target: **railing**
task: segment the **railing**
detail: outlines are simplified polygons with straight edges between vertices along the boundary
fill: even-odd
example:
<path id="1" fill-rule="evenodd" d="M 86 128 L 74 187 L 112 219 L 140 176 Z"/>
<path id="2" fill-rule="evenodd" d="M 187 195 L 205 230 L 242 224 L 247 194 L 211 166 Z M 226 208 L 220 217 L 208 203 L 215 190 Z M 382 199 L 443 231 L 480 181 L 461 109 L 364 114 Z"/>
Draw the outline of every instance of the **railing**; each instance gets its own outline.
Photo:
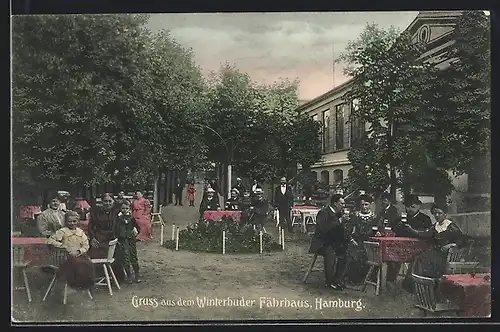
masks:
<path id="1" fill-rule="evenodd" d="M 475 237 L 491 237 L 491 212 L 474 212 L 468 213 L 450 214 L 449 218 L 459 226 L 464 233 L 470 236 Z"/>

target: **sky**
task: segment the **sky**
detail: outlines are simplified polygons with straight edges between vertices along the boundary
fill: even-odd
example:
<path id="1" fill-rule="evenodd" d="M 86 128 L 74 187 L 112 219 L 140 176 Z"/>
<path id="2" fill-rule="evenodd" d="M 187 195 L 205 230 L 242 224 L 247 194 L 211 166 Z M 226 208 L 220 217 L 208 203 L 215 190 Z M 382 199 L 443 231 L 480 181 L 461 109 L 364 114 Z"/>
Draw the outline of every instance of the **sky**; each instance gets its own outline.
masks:
<path id="1" fill-rule="evenodd" d="M 343 52 L 348 42 L 357 39 L 367 23 L 376 23 L 382 28 L 393 26 L 402 30 L 406 29 L 419 12 L 331 12 L 303 13 L 201 13 L 179 14 L 152 14 L 147 27 L 152 31 L 169 30 L 172 36 L 182 45 L 193 50 L 196 62 L 202 69 L 204 74 L 218 70 L 225 61 L 235 65 L 240 70 L 248 73 L 253 80 L 261 84 L 270 84 L 282 78 L 299 79 L 299 100 L 310 100 L 345 82 L 348 78 L 343 75 L 341 63 L 335 66 L 335 81 L 333 77 L 333 59 Z"/>

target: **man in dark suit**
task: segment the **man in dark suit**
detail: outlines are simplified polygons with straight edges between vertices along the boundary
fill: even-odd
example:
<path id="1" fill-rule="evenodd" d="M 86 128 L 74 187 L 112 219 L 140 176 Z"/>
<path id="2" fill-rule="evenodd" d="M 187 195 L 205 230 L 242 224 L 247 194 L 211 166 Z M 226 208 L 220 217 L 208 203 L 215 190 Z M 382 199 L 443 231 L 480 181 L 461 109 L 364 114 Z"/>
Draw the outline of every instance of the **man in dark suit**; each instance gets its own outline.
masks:
<path id="1" fill-rule="evenodd" d="M 274 195 L 274 207 L 279 210 L 280 224 L 283 229 L 286 225 L 290 233 L 293 233 L 293 230 L 290 216 L 293 205 L 293 194 L 291 188 L 287 185 L 287 181 L 285 177 L 282 177 L 280 186 L 276 187 Z"/>
<path id="2" fill-rule="evenodd" d="M 313 236 L 309 252 L 324 256 L 325 281 L 326 287 L 336 290 L 343 290 L 345 287 L 343 283 L 343 278 L 346 266 L 346 257 L 347 247 L 349 239 L 345 235 L 344 220 L 348 217 L 343 214 L 345 203 L 342 195 L 335 194 L 331 197 L 329 205 L 325 206 L 318 212 L 316 220 L 316 229 Z"/>
<path id="3" fill-rule="evenodd" d="M 392 204 L 391 200 L 391 196 L 389 192 L 384 192 L 381 196 L 381 200 L 382 210 L 379 214 L 378 219 L 378 233 L 384 234 L 384 224 L 387 223 L 387 226 L 394 232 L 396 236 L 402 236 L 403 228 L 401 224 L 401 218 L 397 208 Z M 392 283 L 396 281 L 399 271 L 401 267 L 401 263 L 397 262 L 388 262 L 387 267 L 387 282 Z"/>
<path id="4" fill-rule="evenodd" d="M 176 182 L 175 189 L 175 205 L 183 206 L 182 201 L 182 195 L 184 187 L 184 186 L 179 178 L 178 177 Z"/>
<path id="5" fill-rule="evenodd" d="M 418 197 L 414 195 L 410 195 L 404 199 L 404 204 L 406 209 L 407 215 L 407 223 L 412 228 L 418 231 L 424 231 L 430 229 L 432 226 L 432 222 L 430 217 L 420 211 L 420 207 L 422 203 Z M 414 233 L 410 231 L 405 227 L 401 227 L 398 233 L 399 236 L 410 237 L 415 237 Z"/>

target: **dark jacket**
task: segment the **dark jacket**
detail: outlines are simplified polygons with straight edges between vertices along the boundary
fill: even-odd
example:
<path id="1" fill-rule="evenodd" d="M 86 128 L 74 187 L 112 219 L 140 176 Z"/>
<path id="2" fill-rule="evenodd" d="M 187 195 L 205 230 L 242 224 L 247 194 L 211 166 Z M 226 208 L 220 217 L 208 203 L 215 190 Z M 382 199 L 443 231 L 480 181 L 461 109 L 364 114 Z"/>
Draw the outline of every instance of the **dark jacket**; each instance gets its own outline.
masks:
<path id="1" fill-rule="evenodd" d="M 122 214 L 117 217 L 114 228 L 114 232 L 115 236 L 119 239 L 136 239 L 133 231 L 134 226 L 140 233 L 140 228 L 135 219 L 130 215 L 124 215 Z"/>
<path id="2" fill-rule="evenodd" d="M 269 204 L 267 200 L 263 199 L 261 200 L 254 200 L 252 203 L 251 207 L 254 207 L 249 210 L 251 220 L 257 223 L 262 223 L 266 220 L 267 214 L 269 210 Z"/>
<path id="3" fill-rule="evenodd" d="M 294 201 L 293 194 L 291 187 L 287 185 L 286 190 L 284 196 L 281 191 L 281 185 L 275 188 L 274 199 L 274 206 L 276 207 L 280 210 L 288 210 L 292 208 L 293 206 Z"/>
<path id="4" fill-rule="evenodd" d="M 345 224 L 340 219 L 340 213 L 335 213 L 331 210 L 330 206 L 326 206 L 319 211 L 316 218 L 316 229 L 312 239 L 309 251 L 311 253 L 315 253 L 321 255 L 324 253 L 324 248 L 329 246 L 334 248 L 338 252 L 345 253 L 350 238 L 346 234 Z"/>
<path id="5" fill-rule="evenodd" d="M 392 231 L 396 233 L 397 236 L 401 228 L 401 218 L 399 214 L 398 210 L 395 206 L 391 204 L 388 208 L 384 208 L 379 214 L 377 218 L 377 224 L 379 228 L 380 232 L 384 230 L 384 220 L 388 220 L 388 226 L 391 227 Z"/>
<path id="6" fill-rule="evenodd" d="M 432 228 L 432 222 L 430 217 L 425 214 L 421 212 L 419 212 L 412 217 L 408 217 L 407 223 L 414 229 L 418 231 L 424 231 L 428 229 Z M 407 229 L 401 226 L 398 230 L 398 236 L 411 237 L 415 237 L 415 235 Z"/>
<path id="7" fill-rule="evenodd" d="M 200 215 L 204 215 L 203 214 L 205 211 L 216 210 L 220 207 L 220 205 L 217 198 L 216 200 L 215 196 L 210 202 L 208 199 L 204 199 L 201 203 L 199 210 Z"/>
<path id="8" fill-rule="evenodd" d="M 226 202 L 225 206 L 225 210 L 229 210 L 238 211 L 240 210 L 239 202 L 241 201 L 238 198 L 236 199 L 229 198 Z"/>

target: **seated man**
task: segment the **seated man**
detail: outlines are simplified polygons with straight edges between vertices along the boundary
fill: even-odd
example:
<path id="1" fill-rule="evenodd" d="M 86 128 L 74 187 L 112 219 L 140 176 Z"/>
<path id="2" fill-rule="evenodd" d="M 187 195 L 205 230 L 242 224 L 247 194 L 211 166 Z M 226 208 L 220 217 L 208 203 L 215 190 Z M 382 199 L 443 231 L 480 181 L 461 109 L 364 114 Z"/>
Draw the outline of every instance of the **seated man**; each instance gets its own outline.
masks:
<path id="1" fill-rule="evenodd" d="M 255 192 L 255 197 L 249 209 L 249 222 L 257 226 L 261 229 L 263 228 L 269 211 L 269 204 L 267 200 L 263 196 L 263 192 L 261 188 L 257 188 Z"/>
<path id="2" fill-rule="evenodd" d="M 231 196 L 227 201 L 225 205 L 225 210 L 238 211 L 239 209 L 239 193 L 238 189 L 234 188 L 231 191 Z"/>
<path id="3" fill-rule="evenodd" d="M 418 231 L 425 231 L 432 228 L 432 223 L 431 218 L 427 215 L 421 212 L 420 209 L 422 203 L 416 195 L 411 195 L 405 199 L 404 204 L 406 209 L 407 215 L 407 224 L 412 228 Z M 409 237 L 415 237 L 415 234 L 411 232 L 405 227 L 400 227 L 404 225 L 400 225 L 397 230 L 398 236 Z"/>
<path id="4" fill-rule="evenodd" d="M 208 186 L 207 191 L 207 195 L 205 199 L 203 199 L 200 205 L 199 211 L 200 215 L 200 219 L 204 218 L 203 217 L 204 212 L 207 211 L 220 210 L 220 206 L 218 201 L 219 200 L 215 198 L 215 190 Z"/>

